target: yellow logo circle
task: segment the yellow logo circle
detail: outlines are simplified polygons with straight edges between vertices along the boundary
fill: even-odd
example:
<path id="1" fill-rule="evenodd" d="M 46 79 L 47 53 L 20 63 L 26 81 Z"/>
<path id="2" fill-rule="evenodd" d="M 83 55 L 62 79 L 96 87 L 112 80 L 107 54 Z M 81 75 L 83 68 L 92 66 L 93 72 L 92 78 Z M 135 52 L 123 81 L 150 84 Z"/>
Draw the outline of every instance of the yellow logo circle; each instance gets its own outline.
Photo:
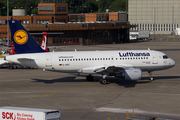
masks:
<path id="1" fill-rule="evenodd" d="M 19 30 L 15 32 L 14 36 L 14 40 L 16 43 L 21 45 L 26 43 L 28 39 L 28 33 L 27 35 L 26 31 L 22 30 Z"/>

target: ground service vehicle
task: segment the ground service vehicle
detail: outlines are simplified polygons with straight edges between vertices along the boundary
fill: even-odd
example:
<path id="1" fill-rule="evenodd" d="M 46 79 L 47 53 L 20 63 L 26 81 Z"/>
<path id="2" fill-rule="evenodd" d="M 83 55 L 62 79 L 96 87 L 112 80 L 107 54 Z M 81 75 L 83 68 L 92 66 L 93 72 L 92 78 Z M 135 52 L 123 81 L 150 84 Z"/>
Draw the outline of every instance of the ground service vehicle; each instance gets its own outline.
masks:
<path id="1" fill-rule="evenodd" d="M 45 109 L 28 108 L 19 107 L 15 107 L 3 106 L 5 107 L 0 107 L 0 120 L 60 120 L 61 118 L 60 111 L 57 110 Z"/>

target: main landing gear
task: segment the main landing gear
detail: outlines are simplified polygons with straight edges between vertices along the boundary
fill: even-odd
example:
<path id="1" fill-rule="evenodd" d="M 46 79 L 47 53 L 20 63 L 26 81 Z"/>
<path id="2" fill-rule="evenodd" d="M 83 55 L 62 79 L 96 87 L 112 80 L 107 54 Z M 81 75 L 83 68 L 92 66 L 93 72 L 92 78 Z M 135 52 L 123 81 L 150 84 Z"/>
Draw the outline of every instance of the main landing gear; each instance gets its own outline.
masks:
<path id="1" fill-rule="evenodd" d="M 149 80 L 152 81 L 155 79 L 152 77 L 152 71 L 148 71 L 149 75 Z"/>
<path id="2" fill-rule="evenodd" d="M 104 85 L 107 84 L 107 80 L 105 79 L 107 75 L 103 75 L 103 79 L 102 77 L 99 82 L 101 82 L 99 83 Z M 94 79 L 94 78 L 91 74 L 87 76 L 86 79 L 88 81 L 93 81 Z"/>
<path id="3" fill-rule="evenodd" d="M 103 79 L 102 77 L 99 82 L 100 82 L 100 84 L 106 85 L 107 84 L 107 80 L 105 79 L 107 75 L 103 75 Z"/>

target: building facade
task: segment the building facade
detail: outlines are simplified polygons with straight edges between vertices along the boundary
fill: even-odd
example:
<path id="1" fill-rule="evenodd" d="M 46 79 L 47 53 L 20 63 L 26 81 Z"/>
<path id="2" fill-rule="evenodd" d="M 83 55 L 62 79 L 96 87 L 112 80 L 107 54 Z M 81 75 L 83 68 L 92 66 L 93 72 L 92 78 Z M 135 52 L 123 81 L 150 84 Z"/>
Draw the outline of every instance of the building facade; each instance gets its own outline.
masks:
<path id="1" fill-rule="evenodd" d="M 132 30 L 148 30 L 153 34 L 171 34 L 173 30 L 179 27 L 180 27 L 180 0 L 129 0 L 128 5 L 128 14 L 129 22 L 133 25 L 137 25 L 137 27 Z"/>
<path id="2" fill-rule="evenodd" d="M 43 0 L 45 1 L 49 1 L 45 3 L 39 3 L 38 6 L 38 16 L 32 16 L 34 15 L 29 16 L 17 15 L 15 12 L 15 16 L 11 16 L 10 15 L 9 20 L 19 20 L 23 26 L 27 29 L 28 32 L 33 33 L 37 33 L 48 32 L 48 38 L 47 45 L 53 46 L 62 45 L 77 45 L 81 44 L 82 45 L 101 44 L 129 42 L 129 29 L 132 27 L 136 27 L 134 26 L 129 24 L 127 20 L 127 14 L 124 12 L 97 13 L 75 14 L 68 14 L 68 4 L 66 3 L 48 3 L 52 0 Z M 0 39 L 6 39 L 7 37 L 7 17 L 5 16 L 0 16 L 0 21 L 4 21 L 2 25 L 0 22 Z M 42 39 L 42 35 L 33 35 L 34 39 L 40 44 Z M 18 14 L 22 12 L 22 14 L 24 10 L 15 10 L 19 12 L 18 13 Z M 11 34 L 9 34 L 9 38 L 11 38 Z M 64 34 L 59 34 L 60 32 Z"/>

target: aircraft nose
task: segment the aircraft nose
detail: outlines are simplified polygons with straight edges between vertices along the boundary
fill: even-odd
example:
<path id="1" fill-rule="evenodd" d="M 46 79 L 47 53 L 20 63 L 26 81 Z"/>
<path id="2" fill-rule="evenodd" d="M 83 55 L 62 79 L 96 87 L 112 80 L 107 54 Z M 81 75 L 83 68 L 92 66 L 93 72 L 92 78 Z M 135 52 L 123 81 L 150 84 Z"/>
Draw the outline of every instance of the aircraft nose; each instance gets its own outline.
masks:
<path id="1" fill-rule="evenodd" d="M 173 67 L 175 65 L 175 61 L 172 59 L 170 59 L 169 64 L 169 65 Z"/>

